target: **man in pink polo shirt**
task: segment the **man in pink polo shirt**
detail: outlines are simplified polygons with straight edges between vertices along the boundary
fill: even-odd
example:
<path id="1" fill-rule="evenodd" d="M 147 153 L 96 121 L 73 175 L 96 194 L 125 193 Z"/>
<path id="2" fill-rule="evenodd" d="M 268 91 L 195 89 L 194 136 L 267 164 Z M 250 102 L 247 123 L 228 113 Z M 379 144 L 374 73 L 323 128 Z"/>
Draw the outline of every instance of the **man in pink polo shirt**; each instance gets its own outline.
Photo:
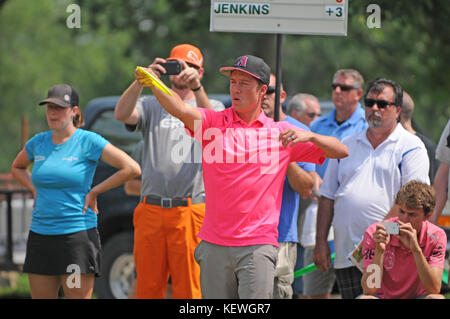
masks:
<path id="1" fill-rule="evenodd" d="M 220 68 L 221 72 L 230 77 L 230 93 L 232 101 L 232 107 L 221 112 L 213 112 L 188 106 L 175 95 L 170 96 L 151 86 L 151 89 L 160 103 L 168 112 L 182 121 L 193 136 L 201 142 L 203 151 L 202 162 L 206 201 L 205 219 L 198 236 L 203 240 L 197 247 L 194 255 L 200 266 L 200 278 L 203 298 L 272 298 L 274 273 L 277 258 L 278 236 L 277 228 L 280 211 L 284 178 L 289 162 L 309 162 L 320 164 L 327 158 L 342 158 L 348 155 L 347 147 L 333 137 L 325 136 L 302 130 L 285 122 L 275 122 L 262 112 L 261 103 L 268 87 L 270 76 L 270 69 L 262 59 L 249 55 L 238 57 L 232 67 Z M 147 71 L 153 72 L 151 65 Z"/>
<path id="2" fill-rule="evenodd" d="M 398 192 L 395 203 L 399 209 L 399 216 L 371 225 L 365 233 L 363 245 L 363 267 L 364 271 L 362 282 L 364 294 L 360 299 L 379 298 L 387 299 L 398 298 L 410 299 L 414 298 L 445 299 L 440 293 L 447 239 L 444 231 L 428 221 L 435 206 L 434 188 L 426 184 L 413 180 L 403 186 Z M 398 235 L 394 235 L 389 226 L 382 223 L 391 222 L 398 224 L 399 231 Z"/>

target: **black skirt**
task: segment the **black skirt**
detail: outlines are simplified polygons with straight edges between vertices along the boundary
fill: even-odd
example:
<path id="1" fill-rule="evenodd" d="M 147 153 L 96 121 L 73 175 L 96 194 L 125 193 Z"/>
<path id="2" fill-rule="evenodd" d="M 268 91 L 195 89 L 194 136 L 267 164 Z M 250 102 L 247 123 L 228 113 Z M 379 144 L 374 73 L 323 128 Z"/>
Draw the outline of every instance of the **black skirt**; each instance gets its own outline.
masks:
<path id="1" fill-rule="evenodd" d="M 27 243 L 27 248 L 23 271 L 25 273 L 45 275 L 70 275 L 76 271 L 82 274 L 87 274 L 92 273 L 100 277 L 101 265 L 101 247 L 99 234 L 97 228 L 93 228 L 88 230 L 62 235 L 48 235 L 38 234 L 30 230 Z"/>

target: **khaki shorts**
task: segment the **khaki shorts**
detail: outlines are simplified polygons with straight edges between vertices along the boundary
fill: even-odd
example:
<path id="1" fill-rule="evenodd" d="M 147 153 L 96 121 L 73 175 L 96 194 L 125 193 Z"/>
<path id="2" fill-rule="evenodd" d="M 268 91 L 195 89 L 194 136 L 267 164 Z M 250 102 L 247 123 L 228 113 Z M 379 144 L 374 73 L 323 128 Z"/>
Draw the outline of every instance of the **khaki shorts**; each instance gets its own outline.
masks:
<path id="1" fill-rule="evenodd" d="M 279 242 L 278 257 L 275 273 L 273 299 L 292 299 L 293 291 L 292 286 L 294 279 L 294 269 L 296 264 L 297 254 L 297 243 L 293 242 Z"/>

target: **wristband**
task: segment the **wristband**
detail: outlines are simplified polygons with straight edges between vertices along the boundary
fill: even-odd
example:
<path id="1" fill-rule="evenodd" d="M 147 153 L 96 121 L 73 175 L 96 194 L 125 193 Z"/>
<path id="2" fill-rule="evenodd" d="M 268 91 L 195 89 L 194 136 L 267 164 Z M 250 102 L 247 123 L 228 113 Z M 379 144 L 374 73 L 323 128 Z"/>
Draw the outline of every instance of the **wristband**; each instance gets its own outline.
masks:
<path id="1" fill-rule="evenodd" d="M 201 89 L 202 87 L 202 85 L 198 86 L 198 87 L 193 89 L 191 88 L 192 91 L 195 92 Z"/>

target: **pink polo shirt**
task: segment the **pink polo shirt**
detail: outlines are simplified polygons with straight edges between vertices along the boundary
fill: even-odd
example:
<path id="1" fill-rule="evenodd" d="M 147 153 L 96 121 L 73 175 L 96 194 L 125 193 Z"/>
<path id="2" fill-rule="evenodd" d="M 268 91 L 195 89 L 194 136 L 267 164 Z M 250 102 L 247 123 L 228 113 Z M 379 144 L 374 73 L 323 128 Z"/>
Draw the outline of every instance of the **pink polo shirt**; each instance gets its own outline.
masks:
<path id="1" fill-rule="evenodd" d="M 412 299 L 420 296 L 429 294 L 421 283 L 412 252 L 402 246 L 397 237 L 391 234 L 391 238 L 386 248 L 383 264 L 383 274 L 381 286 L 377 293 L 377 297 L 388 299 Z M 428 263 L 432 267 L 444 268 L 445 253 L 447 240 L 445 232 L 442 229 L 427 221 L 424 221 L 419 235 L 419 244 Z M 364 235 L 363 252 L 363 268 L 367 268 L 372 262 L 375 250 L 375 244 L 373 238 L 377 222 L 368 227 Z M 398 217 L 386 221 L 397 221 Z"/>
<path id="2" fill-rule="evenodd" d="M 277 229 L 281 205 L 283 184 L 289 162 L 309 162 L 321 164 L 325 161 L 324 152 L 312 143 L 299 143 L 291 147 L 283 148 L 281 143 L 278 139 L 280 133 L 289 127 L 295 127 L 286 122 L 275 122 L 261 113 L 257 120 L 248 125 L 239 118 L 235 111 L 232 107 L 218 113 L 208 109 L 199 109 L 202 114 L 201 129 L 196 128 L 195 138 L 201 142 L 203 151 L 202 158 L 203 176 L 205 188 L 206 204 L 205 218 L 198 236 L 207 242 L 227 246 L 244 246 L 260 244 L 270 244 L 278 247 L 278 233 Z"/>

